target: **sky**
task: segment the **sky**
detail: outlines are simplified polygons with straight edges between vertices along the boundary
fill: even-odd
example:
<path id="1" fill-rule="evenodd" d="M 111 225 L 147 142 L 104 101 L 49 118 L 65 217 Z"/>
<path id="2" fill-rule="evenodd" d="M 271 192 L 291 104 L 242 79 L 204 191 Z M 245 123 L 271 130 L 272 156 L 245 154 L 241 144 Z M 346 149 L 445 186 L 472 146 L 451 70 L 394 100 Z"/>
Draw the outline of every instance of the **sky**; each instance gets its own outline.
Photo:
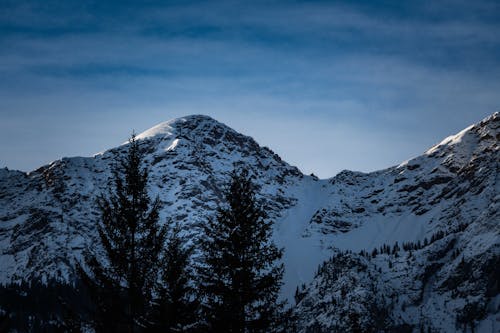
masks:
<path id="1" fill-rule="evenodd" d="M 257 140 L 303 171 L 327 178 L 345 169 L 369 172 L 391 166 L 418 155 L 434 144 L 500 109 L 500 3 L 496 1 L 107 1 L 45 1 L 0 0 L 0 167 L 28 171 L 65 156 L 88 156 L 123 143 L 133 130 L 139 133 L 163 121 L 192 114 L 208 115 Z"/>

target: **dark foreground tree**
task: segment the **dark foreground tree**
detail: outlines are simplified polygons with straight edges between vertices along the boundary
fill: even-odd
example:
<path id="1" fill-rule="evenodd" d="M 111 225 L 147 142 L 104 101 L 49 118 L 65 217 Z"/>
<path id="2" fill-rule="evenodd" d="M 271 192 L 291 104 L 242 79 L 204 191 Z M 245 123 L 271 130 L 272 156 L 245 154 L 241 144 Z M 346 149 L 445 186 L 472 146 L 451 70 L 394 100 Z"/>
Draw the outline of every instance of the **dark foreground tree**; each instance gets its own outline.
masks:
<path id="1" fill-rule="evenodd" d="M 141 331 L 149 325 L 149 320 L 152 292 L 157 281 L 159 262 L 165 238 L 165 229 L 158 224 L 160 204 L 159 198 L 151 200 L 147 192 L 148 170 L 142 167 L 142 155 L 134 134 L 129 141 L 127 154 L 117 165 L 114 170 L 114 182 L 107 196 L 102 195 L 98 199 L 98 206 L 102 217 L 97 227 L 106 260 L 100 261 L 94 253 L 86 256 L 86 263 L 90 274 L 80 269 L 82 278 L 88 285 L 95 301 L 96 313 L 95 327 L 97 331 L 132 332 Z"/>
<path id="2" fill-rule="evenodd" d="M 167 243 L 162 260 L 161 281 L 157 288 L 157 296 L 154 302 L 154 327 L 153 331 L 166 333 L 175 332 L 192 332 L 195 330 L 199 305 L 197 294 L 193 285 L 193 273 L 190 265 L 190 261 L 193 250 L 191 246 L 186 245 L 181 235 L 181 229 L 178 223 L 172 228 L 167 239 Z"/>
<path id="3" fill-rule="evenodd" d="M 282 252 L 271 242 L 272 222 L 266 220 L 264 212 L 256 201 L 254 186 L 247 171 L 238 172 L 233 172 L 231 182 L 225 192 L 225 203 L 219 208 L 216 219 L 210 220 L 205 227 L 206 237 L 202 242 L 202 248 L 205 254 L 205 261 L 200 273 L 202 290 L 204 297 L 204 318 L 206 322 L 205 332 L 271 332 L 276 330 L 283 305 L 277 300 L 283 274 L 283 265 L 276 262 L 282 257 Z"/>

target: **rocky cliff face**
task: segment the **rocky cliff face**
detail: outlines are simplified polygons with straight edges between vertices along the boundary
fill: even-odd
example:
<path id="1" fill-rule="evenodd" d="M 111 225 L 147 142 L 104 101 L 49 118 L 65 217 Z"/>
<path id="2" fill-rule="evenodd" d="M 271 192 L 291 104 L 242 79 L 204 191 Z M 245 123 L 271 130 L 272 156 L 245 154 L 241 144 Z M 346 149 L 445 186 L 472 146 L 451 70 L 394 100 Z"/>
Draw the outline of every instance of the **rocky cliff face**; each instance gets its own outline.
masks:
<path id="1" fill-rule="evenodd" d="M 190 116 L 163 123 L 137 136 L 150 169 L 150 192 L 163 200 L 162 221 L 180 220 L 192 242 L 203 236 L 200 225 L 212 216 L 220 199 L 221 189 L 233 168 L 242 165 L 250 169 L 259 188 L 260 200 L 275 223 L 275 240 L 285 251 L 285 278 L 282 295 L 292 301 L 297 285 L 304 284 L 296 310 L 302 331 L 329 331 L 357 325 L 366 329 L 376 313 L 385 319 L 378 324 L 399 329 L 420 329 L 421 323 L 431 322 L 423 328 L 454 332 L 456 325 L 474 325 L 487 331 L 498 317 L 500 299 L 498 295 L 500 239 L 499 196 L 499 163 L 500 115 L 496 113 L 488 118 L 443 141 L 420 156 L 388 169 L 368 174 L 345 171 L 330 179 L 322 180 L 304 175 L 267 148 L 259 146 L 255 141 L 206 116 Z M 72 279 L 75 264 L 87 247 L 97 248 L 95 197 L 106 190 L 111 180 L 110 170 L 117 157 L 124 153 L 126 146 L 121 146 L 92 157 L 64 158 L 27 174 L 18 171 L 0 170 L 0 281 L 5 282 L 54 277 L 65 280 Z M 383 254 L 371 255 L 375 248 Z M 400 250 L 393 252 L 396 242 Z"/>

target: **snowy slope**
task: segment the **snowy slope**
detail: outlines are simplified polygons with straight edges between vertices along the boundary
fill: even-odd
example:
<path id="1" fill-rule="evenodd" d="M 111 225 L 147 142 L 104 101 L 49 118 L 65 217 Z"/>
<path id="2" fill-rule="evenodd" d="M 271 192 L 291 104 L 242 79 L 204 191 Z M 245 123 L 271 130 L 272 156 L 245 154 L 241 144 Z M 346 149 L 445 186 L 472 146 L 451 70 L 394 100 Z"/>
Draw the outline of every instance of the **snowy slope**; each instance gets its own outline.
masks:
<path id="1" fill-rule="evenodd" d="M 366 331 L 374 330 L 374 314 L 386 320 L 378 327 L 398 331 L 427 331 L 452 332 L 473 326 L 483 332 L 500 332 L 500 299 L 499 295 L 500 267 L 499 159 L 500 117 L 496 114 L 431 148 L 423 155 L 393 168 L 370 174 L 345 172 L 330 180 L 335 190 L 331 202 L 310 223 L 311 233 L 324 233 L 335 253 L 301 294 L 301 300 L 296 308 L 302 331 L 315 330 L 319 332 L 348 331 L 360 327 Z M 399 247 L 408 242 L 419 244 L 413 249 L 392 253 L 397 241 Z M 372 255 L 372 250 L 385 244 L 391 248 L 390 253 Z M 444 237 L 427 244 L 441 232 Z"/>
<path id="2" fill-rule="evenodd" d="M 348 171 L 344 171 L 329 180 L 323 180 L 313 183 L 314 191 L 307 183 L 295 197 L 299 198 L 298 204 L 285 213 L 282 224 L 286 224 L 287 216 L 301 216 L 297 226 L 289 229 L 299 230 L 302 237 L 301 242 L 306 244 L 306 239 L 312 240 L 307 250 L 304 246 L 288 250 L 298 252 L 294 257 L 310 258 L 306 261 L 302 259 L 287 265 L 289 278 L 288 293 L 301 282 L 307 282 L 313 273 L 310 267 L 317 267 L 328 253 L 324 248 L 333 247 L 338 249 L 357 251 L 364 249 L 370 250 L 385 243 L 424 240 L 439 230 L 447 231 L 454 230 L 459 224 L 473 221 L 498 200 L 499 186 L 498 178 L 499 170 L 498 148 L 500 115 L 496 113 L 490 117 L 431 148 L 423 155 L 388 169 L 366 174 Z M 304 278 L 300 279 L 293 278 L 297 275 Z M 322 251 L 318 251 L 318 247 L 322 247 Z"/>
<path id="3" fill-rule="evenodd" d="M 158 125 L 137 136 L 150 168 L 150 192 L 163 200 L 162 221 L 180 220 L 193 243 L 203 235 L 200 227 L 214 212 L 221 197 L 221 190 L 233 168 L 243 164 L 251 170 L 259 187 L 261 201 L 275 225 L 274 239 L 284 249 L 285 277 L 282 295 L 292 301 L 297 284 L 310 284 L 306 298 L 318 302 L 329 294 L 319 295 L 313 287 L 323 283 L 322 276 L 315 276 L 318 265 L 340 251 L 371 250 L 384 244 L 423 241 L 440 231 L 458 238 L 452 250 L 478 262 L 497 259 L 499 242 L 498 203 L 500 198 L 498 181 L 499 157 L 498 151 L 500 115 L 496 113 L 490 117 L 431 148 L 422 155 L 394 167 L 371 173 L 344 171 L 332 178 L 322 180 L 302 174 L 297 168 L 290 166 L 268 148 L 259 146 L 255 141 L 206 116 L 195 115 L 172 120 Z M 4 282 L 53 277 L 66 280 L 71 279 L 75 262 L 80 261 L 82 251 L 97 244 L 95 197 L 106 190 L 111 179 L 110 171 L 116 157 L 125 152 L 127 146 L 123 145 L 91 157 L 64 158 L 27 174 L 6 169 L 0 170 L 0 281 Z M 439 293 L 435 288 L 454 272 L 457 262 L 448 255 L 441 258 L 443 265 L 432 277 L 432 286 L 418 284 L 422 268 L 410 274 L 413 268 L 394 259 L 392 270 L 388 272 L 379 256 L 371 260 L 352 254 L 371 270 L 379 272 L 376 277 L 383 294 L 389 289 L 402 294 L 402 288 L 425 289 L 425 305 L 415 306 L 414 313 L 391 313 L 388 317 L 391 322 L 414 324 L 420 320 L 416 313 L 437 313 L 431 305 Z M 326 312 L 298 304 L 305 328 L 307 320 L 327 316 Z M 436 242 L 411 254 L 420 261 L 427 262 L 427 255 Z M 339 286 L 329 280 L 323 291 L 334 291 Z M 397 315 L 406 318 L 397 322 Z M 456 233 L 465 224 L 467 228 Z M 332 315 L 339 316 L 334 308 Z M 449 313 L 457 310 L 451 306 Z"/>

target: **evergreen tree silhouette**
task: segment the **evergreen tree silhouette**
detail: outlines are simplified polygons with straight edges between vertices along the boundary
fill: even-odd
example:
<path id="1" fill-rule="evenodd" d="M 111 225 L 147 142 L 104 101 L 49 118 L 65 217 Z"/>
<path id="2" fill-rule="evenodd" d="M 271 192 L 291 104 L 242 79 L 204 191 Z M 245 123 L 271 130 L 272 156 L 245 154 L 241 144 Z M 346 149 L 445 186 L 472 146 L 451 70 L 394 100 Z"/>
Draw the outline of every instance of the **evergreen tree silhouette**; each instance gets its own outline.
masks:
<path id="1" fill-rule="evenodd" d="M 276 262 L 282 257 L 282 251 L 271 242 L 272 222 L 266 221 L 264 212 L 256 201 L 255 188 L 247 170 L 233 171 L 230 183 L 224 194 L 225 202 L 219 209 L 215 219 L 208 221 L 205 227 L 206 237 L 202 242 L 202 248 L 205 254 L 205 265 L 200 269 L 201 287 L 204 298 L 204 316 L 207 332 L 271 332 L 277 329 L 283 304 L 276 302 L 283 274 L 283 265 Z"/>
<path id="2" fill-rule="evenodd" d="M 170 231 L 167 242 L 162 261 L 161 282 L 157 288 L 157 298 L 155 301 L 155 313 L 153 331 L 158 332 L 191 332 L 195 330 L 199 304 L 193 283 L 194 277 L 190 264 L 190 260 L 193 250 L 193 246 L 187 246 L 181 236 L 181 227 L 177 222 Z"/>
<path id="3" fill-rule="evenodd" d="M 146 319 L 150 314 L 152 292 L 157 281 L 159 262 L 165 238 L 165 228 L 158 223 L 161 204 L 159 198 L 152 200 L 147 193 L 148 170 L 142 167 L 142 155 L 134 134 L 130 138 L 126 156 L 119 160 L 113 171 L 114 179 L 113 185 L 108 194 L 99 196 L 97 202 L 101 217 L 97 227 L 106 259 L 101 262 L 95 254 L 88 254 L 85 259 L 90 272 L 80 268 L 81 277 L 88 285 L 95 302 L 96 312 L 96 331 L 133 332 L 142 331 L 148 324 Z"/>

